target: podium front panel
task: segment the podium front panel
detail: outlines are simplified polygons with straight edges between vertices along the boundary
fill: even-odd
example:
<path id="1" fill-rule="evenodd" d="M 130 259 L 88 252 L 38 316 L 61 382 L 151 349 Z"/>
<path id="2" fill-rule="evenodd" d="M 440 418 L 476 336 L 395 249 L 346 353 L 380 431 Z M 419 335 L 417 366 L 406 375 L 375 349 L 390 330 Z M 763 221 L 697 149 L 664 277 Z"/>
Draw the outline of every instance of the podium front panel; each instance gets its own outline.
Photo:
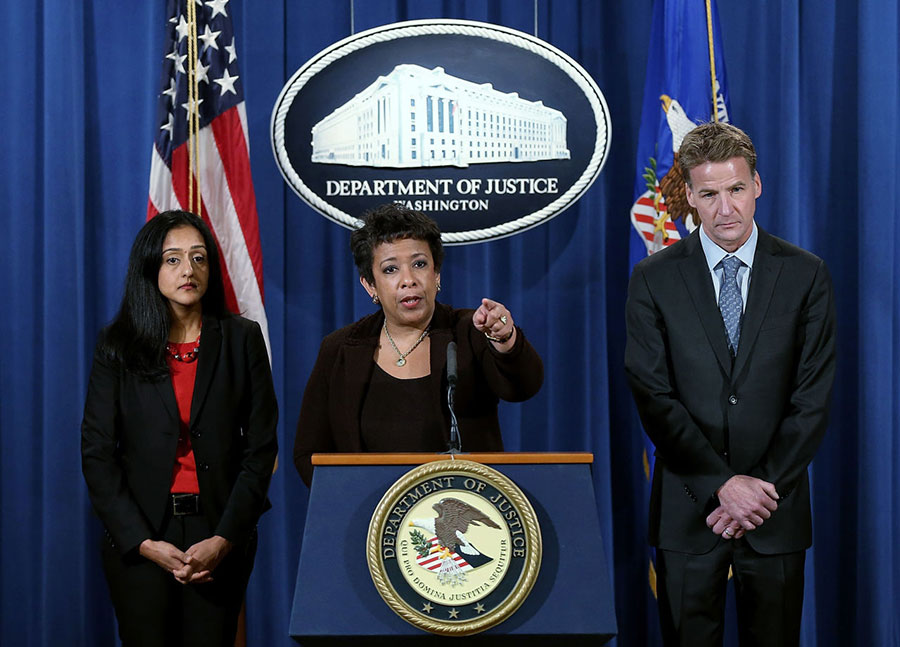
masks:
<path id="1" fill-rule="evenodd" d="M 366 548 L 368 525 L 383 494 L 411 467 L 402 465 L 322 465 L 315 467 L 296 582 L 289 634 L 304 643 L 306 639 L 385 637 L 424 637 L 429 635 L 396 615 L 379 596 L 368 570 Z M 595 637 L 601 644 L 616 634 L 615 616 L 590 471 L 588 464 L 508 464 L 492 466 L 515 482 L 531 502 L 540 524 L 543 548 L 541 569 L 532 590 L 519 609 L 507 620 L 476 636 L 488 637 L 519 636 Z"/>

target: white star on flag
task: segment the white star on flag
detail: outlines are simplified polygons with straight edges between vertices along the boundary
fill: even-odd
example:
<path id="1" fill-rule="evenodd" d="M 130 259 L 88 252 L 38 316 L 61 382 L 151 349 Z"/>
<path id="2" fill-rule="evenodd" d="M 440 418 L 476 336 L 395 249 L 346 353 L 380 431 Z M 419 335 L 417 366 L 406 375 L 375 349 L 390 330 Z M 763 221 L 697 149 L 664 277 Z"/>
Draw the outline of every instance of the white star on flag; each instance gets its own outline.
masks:
<path id="1" fill-rule="evenodd" d="M 198 59 L 196 70 L 196 74 L 198 83 L 203 82 L 209 83 L 208 75 L 209 65 L 204 66 Z"/>
<path id="2" fill-rule="evenodd" d="M 241 77 L 237 76 L 230 76 L 229 72 L 225 68 L 222 78 L 213 80 L 215 83 L 219 84 L 221 88 L 220 91 L 222 95 L 228 92 L 236 94 L 236 91 L 233 84 Z"/>
<path id="3" fill-rule="evenodd" d="M 183 15 L 179 17 L 178 23 L 176 27 L 177 38 L 177 42 L 179 42 L 187 36 L 189 30 L 189 26 Z"/>
<path id="4" fill-rule="evenodd" d="M 208 48 L 219 49 L 216 40 L 221 31 L 212 32 L 208 24 L 206 24 L 204 33 L 198 36 L 198 39 L 202 40 L 204 44 L 202 50 L 204 51 Z"/>
<path id="5" fill-rule="evenodd" d="M 228 2 L 228 0 L 208 0 L 205 5 L 212 10 L 212 15 L 211 13 L 210 20 L 212 20 L 216 15 L 220 14 L 227 17 L 227 14 L 225 10 L 225 6 Z"/>
<path id="6" fill-rule="evenodd" d="M 170 97 L 170 103 L 174 106 L 176 100 L 177 86 L 174 78 L 170 78 L 170 87 L 161 93 Z"/>
<path id="7" fill-rule="evenodd" d="M 236 51 L 235 40 L 233 37 L 231 44 L 225 47 L 225 50 L 229 53 L 229 57 L 228 64 L 233 63 L 237 58 Z"/>
<path id="8" fill-rule="evenodd" d="M 200 98 L 199 100 L 195 100 L 194 103 L 196 105 L 195 109 L 199 114 L 199 106 L 203 103 L 204 99 Z M 189 101 L 182 104 L 182 106 L 189 115 L 190 109 L 191 102 Z"/>
<path id="9" fill-rule="evenodd" d="M 167 123 L 163 124 L 160 129 L 168 132 L 171 137 L 173 131 L 174 117 L 172 113 L 169 113 Z"/>
<path id="10" fill-rule="evenodd" d="M 182 74 L 186 73 L 183 65 L 184 61 L 187 57 L 187 55 L 179 55 L 176 50 L 166 55 L 166 58 L 170 59 L 174 61 L 178 72 Z"/>

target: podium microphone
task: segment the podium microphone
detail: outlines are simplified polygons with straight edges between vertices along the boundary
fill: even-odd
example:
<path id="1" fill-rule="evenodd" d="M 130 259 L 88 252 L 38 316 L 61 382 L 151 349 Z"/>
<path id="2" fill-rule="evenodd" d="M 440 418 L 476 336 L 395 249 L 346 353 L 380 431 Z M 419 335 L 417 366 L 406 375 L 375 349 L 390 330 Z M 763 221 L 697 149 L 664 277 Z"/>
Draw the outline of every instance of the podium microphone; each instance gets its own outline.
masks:
<path id="1" fill-rule="evenodd" d="M 448 453 L 455 454 L 461 452 L 461 441 L 459 432 L 458 423 L 454 410 L 454 394 L 458 378 L 457 357 L 457 346 L 456 342 L 452 341 L 447 345 L 447 369 L 448 387 L 447 400 L 451 418 L 450 439 L 448 446 Z"/>

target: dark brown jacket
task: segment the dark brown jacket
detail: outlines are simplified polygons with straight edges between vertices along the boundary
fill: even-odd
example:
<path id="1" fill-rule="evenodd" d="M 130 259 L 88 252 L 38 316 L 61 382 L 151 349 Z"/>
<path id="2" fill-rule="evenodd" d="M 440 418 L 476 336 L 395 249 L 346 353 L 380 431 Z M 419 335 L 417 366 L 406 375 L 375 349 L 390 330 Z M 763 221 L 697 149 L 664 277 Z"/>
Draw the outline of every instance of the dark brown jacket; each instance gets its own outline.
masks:
<path id="1" fill-rule="evenodd" d="M 447 381 L 445 368 L 447 344 L 455 340 L 458 346 L 458 382 L 454 403 L 464 451 L 503 451 L 503 446 L 497 412 L 498 400 L 523 401 L 537 393 L 543 382 L 543 366 L 540 358 L 519 328 L 514 348 L 508 353 L 499 353 L 472 324 L 473 310 L 460 310 L 438 303 L 432 319 L 430 352 L 433 401 L 422 405 L 440 407 L 445 417 L 445 434 L 449 440 L 450 416 L 446 403 Z M 295 465 L 305 483 L 310 484 L 312 476 L 311 455 L 317 452 L 364 452 L 360 430 L 361 410 L 375 364 L 374 357 L 384 319 L 380 311 L 328 335 L 322 342 L 317 360 L 306 387 L 298 423 L 293 453 Z M 438 453 L 447 449 L 446 445 L 433 448 Z"/>

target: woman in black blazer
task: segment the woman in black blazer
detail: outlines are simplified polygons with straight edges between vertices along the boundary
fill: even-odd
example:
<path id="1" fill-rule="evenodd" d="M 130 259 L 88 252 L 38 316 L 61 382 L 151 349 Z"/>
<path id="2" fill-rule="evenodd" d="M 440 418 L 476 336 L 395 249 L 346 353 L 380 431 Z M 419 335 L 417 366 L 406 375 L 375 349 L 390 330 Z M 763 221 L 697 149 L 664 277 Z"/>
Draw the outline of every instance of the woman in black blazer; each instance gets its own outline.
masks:
<path id="1" fill-rule="evenodd" d="M 105 528 L 102 551 L 104 568 L 119 625 L 123 645 L 233 645 L 238 615 L 255 556 L 257 519 L 270 506 L 266 494 L 275 461 L 277 408 L 265 343 L 258 324 L 227 313 L 216 244 L 208 227 L 198 216 L 179 210 L 158 214 L 141 229 L 132 248 L 122 304 L 113 322 L 101 333 L 94 356 L 82 427 L 82 466 L 93 506 Z"/>

